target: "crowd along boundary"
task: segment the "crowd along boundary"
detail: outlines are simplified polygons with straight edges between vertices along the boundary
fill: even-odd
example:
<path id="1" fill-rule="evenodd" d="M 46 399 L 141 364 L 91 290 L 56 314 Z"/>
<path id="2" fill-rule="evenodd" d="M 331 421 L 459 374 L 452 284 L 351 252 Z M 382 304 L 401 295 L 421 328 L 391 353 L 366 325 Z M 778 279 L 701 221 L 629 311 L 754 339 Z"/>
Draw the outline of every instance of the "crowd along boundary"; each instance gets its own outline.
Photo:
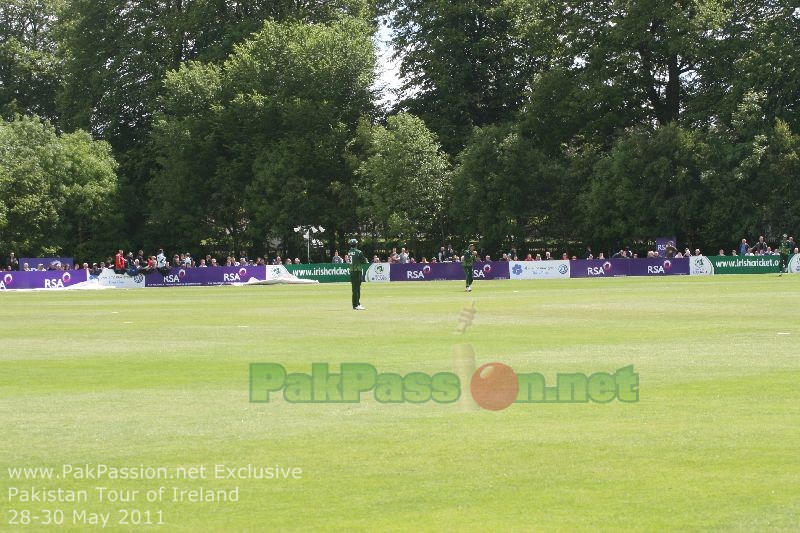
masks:
<path id="1" fill-rule="evenodd" d="M 84 270 L 58 271 L 4 271 L 0 277 L 0 290 L 67 289 L 83 284 L 129 289 L 133 288 L 211 286 L 245 283 L 252 280 L 267 281 L 291 278 L 315 280 L 324 283 L 349 281 L 349 266 L 345 264 L 324 263 L 318 264 L 265 266 L 172 268 L 166 275 L 156 272 L 145 275 L 118 274 L 107 268 L 97 277 Z M 592 260 L 512 261 L 475 262 L 473 274 L 476 280 L 511 279 L 553 279 L 643 276 L 752 274 L 778 274 L 780 256 L 699 256 L 688 258 L 667 259 L 661 258 Z M 365 281 L 378 282 L 465 280 L 465 275 L 461 263 L 405 264 L 373 263 L 365 270 Z M 790 274 L 800 274 L 800 253 L 790 258 L 788 269 Z"/>

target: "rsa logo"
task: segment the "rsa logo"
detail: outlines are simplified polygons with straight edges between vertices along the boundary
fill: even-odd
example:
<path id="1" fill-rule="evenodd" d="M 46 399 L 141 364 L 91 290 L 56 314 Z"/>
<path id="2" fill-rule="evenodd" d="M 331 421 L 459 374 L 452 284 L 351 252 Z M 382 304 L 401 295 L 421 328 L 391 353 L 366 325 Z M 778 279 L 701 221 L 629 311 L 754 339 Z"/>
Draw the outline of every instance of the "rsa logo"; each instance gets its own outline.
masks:
<path id="1" fill-rule="evenodd" d="M 186 275 L 186 269 L 181 269 L 175 274 L 169 274 L 163 277 L 163 283 L 177 283 L 181 282 Z"/>
<path id="2" fill-rule="evenodd" d="M 604 276 L 611 273 L 612 267 L 611 262 L 605 262 L 602 266 L 594 267 L 587 267 L 587 276 Z"/>
<path id="3" fill-rule="evenodd" d="M 60 278 L 46 278 L 44 281 L 44 288 L 64 288 L 65 284 L 69 284 L 71 280 L 71 275 L 69 272 L 65 272 Z"/>

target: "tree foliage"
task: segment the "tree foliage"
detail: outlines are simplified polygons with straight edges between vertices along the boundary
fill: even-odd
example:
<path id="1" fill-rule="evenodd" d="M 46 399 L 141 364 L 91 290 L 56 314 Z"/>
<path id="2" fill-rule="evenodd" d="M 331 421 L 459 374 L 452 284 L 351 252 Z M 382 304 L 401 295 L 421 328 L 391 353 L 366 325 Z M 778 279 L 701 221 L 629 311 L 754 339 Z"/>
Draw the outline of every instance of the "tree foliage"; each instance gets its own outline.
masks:
<path id="1" fill-rule="evenodd" d="M 61 0 L 4 0 L 0 5 L 0 116 L 10 120 L 17 114 L 35 114 L 50 120 L 57 119 L 56 98 L 62 79 L 62 70 L 58 52 L 58 42 L 54 31 Z"/>
<path id="2" fill-rule="evenodd" d="M 402 113 L 388 118 L 386 126 L 376 125 L 363 132 L 366 154 L 357 171 L 358 179 L 357 187 L 359 198 L 358 214 L 360 219 L 389 239 L 410 242 L 433 235 L 441 238 L 445 231 L 448 199 L 452 197 L 451 171 L 450 165 L 437 140 L 421 119 L 412 115 Z"/>
<path id="3" fill-rule="evenodd" d="M 117 191 L 116 165 L 107 142 L 94 141 L 84 132 L 80 131 L 59 136 L 51 125 L 36 118 L 19 117 L 12 121 L 0 120 L 0 203 L 0 248 L 23 254 L 49 254 L 65 252 L 81 257 L 104 257 L 117 237 L 120 220 L 114 213 L 118 203 Z"/>
<path id="4" fill-rule="evenodd" d="M 269 236 L 287 237 L 295 224 L 318 224 L 338 230 L 354 221 L 348 212 L 341 213 L 342 193 L 352 181 L 353 173 L 344 155 L 361 116 L 371 110 L 371 86 L 374 73 L 374 57 L 368 24 L 347 16 L 330 24 L 266 23 L 261 31 L 239 46 L 221 67 L 189 62 L 167 76 L 164 111 L 157 124 L 155 143 L 159 147 L 161 168 L 151 184 L 155 224 L 174 241 L 189 231 L 196 240 L 227 241 L 230 246 L 258 243 L 261 247 Z"/>
<path id="5" fill-rule="evenodd" d="M 114 227 L 135 245 L 262 253 L 275 246 L 294 255 L 303 241 L 291 228 L 303 224 L 325 226 L 331 249 L 362 230 L 390 239 L 412 236 L 433 249 L 446 240 L 480 236 L 484 250 L 516 248 L 605 249 L 674 233 L 688 246 L 719 248 L 755 234 L 797 233 L 798 139 L 800 132 L 800 8 L 791 0 L 578 1 L 516 0 L 447 2 L 439 0 L 6 0 L 0 7 L 0 110 L 8 142 L 0 218 L 6 244 L 40 249 L 106 247 L 100 220 L 122 213 Z M 378 115 L 373 84 L 375 61 L 374 41 L 378 16 L 390 26 L 403 80 L 402 95 L 387 117 Z M 113 194 L 82 197 L 115 174 L 121 205 Z M 90 181 L 71 175 L 64 169 L 83 166 L 99 169 Z M 33 127 L 39 118 L 14 119 L 18 114 L 45 119 L 57 141 Z M 95 143 L 83 132 L 109 143 L 119 167 L 108 166 L 107 145 Z M 81 194 L 55 188 L 51 183 L 68 184 Z M 20 134 L 34 140 L 28 148 L 18 142 Z M 58 191 L 59 198 L 44 198 L 44 191 Z"/>

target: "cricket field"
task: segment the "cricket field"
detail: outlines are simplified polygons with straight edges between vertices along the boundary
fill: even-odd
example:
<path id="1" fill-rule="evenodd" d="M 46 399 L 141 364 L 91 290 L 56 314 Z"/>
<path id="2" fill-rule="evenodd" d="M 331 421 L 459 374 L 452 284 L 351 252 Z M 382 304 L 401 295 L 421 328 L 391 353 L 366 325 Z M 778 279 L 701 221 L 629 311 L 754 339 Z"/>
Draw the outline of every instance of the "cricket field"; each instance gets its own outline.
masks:
<path id="1" fill-rule="evenodd" d="M 797 531 L 800 517 L 800 276 L 727 276 L 476 282 L 470 294 L 457 282 L 363 284 L 361 313 L 351 310 L 349 284 L 86 291 L 0 292 L 0 531 L 87 530 L 228 531 Z M 540 372 L 552 386 L 558 373 L 611 373 L 630 365 L 638 375 L 638 402 L 514 403 L 502 411 L 466 410 L 450 402 L 380 403 L 368 391 L 355 403 L 329 402 L 291 403 L 275 391 L 266 403 L 250 402 L 250 368 L 252 363 L 278 363 L 290 373 L 311 374 L 312 363 L 327 363 L 334 374 L 342 363 L 368 363 L 380 373 L 452 373 L 454 345 L 471 344 L 478 364 L 501 361 L 519 373 Z M 463 333 L 457 331 L 461 311 L 474 303 L 475 317 Z"/>

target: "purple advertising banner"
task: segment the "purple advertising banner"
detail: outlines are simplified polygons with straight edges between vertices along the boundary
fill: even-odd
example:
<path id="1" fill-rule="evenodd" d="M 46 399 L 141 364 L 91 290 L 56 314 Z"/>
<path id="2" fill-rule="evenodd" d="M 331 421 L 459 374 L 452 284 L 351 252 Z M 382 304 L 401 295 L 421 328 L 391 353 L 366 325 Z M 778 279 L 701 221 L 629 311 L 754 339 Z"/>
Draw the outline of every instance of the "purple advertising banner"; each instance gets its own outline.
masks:
<path id="1" fill-rule="evenodd" d="M 628 275 L 633 276 L 652 276 L 675 275 L 689 275 L 690 271 L 689 258 L 675 258 L 671 259 L 657 258 L 628 259 L 629 266 L 628 271 Z"/>
<path id="2" fill-rule="evenodd" d="M 420 263 L 398 264 L 392 264 L 390 271 L 390 281 L 421 281 L 444 280 L 465 280 L 465 275 L 461 263 L 438 263 L 426 264 Z M 509 262 L 476 262 L 473 267 L 475 280 L 488 279 L 509 279 Z"/>
<path id="3" fill-rule="evenodd" d="M 645 258 L 641 259 L 580 260 L 570 261 L 570 278 L 629 276 L 682 275 L 689 275 L 689 258 L 683 258 L 667 260 L 660 258 Z"/>
<path id="4" fill-rule="evenodd" d="M 570 262 L 570 278 L 601 277 L 626 276 L 628 272 L 628 262 L 634 259 L 611 259 L 605 260 L 599 259 L 597 260 L 575 260 Z"/>
<path id="5" fill-rule="evenodd" d="M 165 275 L 155 272 L 144 276 L 146 287 L 198 286 L 224 285 L 233 283 L 246 282 L 252 277 L 263 281 L 266 277 L 266 268 L 262 266 L 243 266 L 241 267 L 211 267 L 203 268 L 197 267 L 171 268 L 169 274 Z"/>
<path id="6" fill-rule="evenodd" d="M 18 271 L 8 272 L 10 271 L 0 272 L 0 290 L 27 289 L 54 289 L 65 288 L 88 280 L 88 273 L 84 270 L 76 270 L 66 271 L 52 270 L 54 271 L 30 272 Z"/>

